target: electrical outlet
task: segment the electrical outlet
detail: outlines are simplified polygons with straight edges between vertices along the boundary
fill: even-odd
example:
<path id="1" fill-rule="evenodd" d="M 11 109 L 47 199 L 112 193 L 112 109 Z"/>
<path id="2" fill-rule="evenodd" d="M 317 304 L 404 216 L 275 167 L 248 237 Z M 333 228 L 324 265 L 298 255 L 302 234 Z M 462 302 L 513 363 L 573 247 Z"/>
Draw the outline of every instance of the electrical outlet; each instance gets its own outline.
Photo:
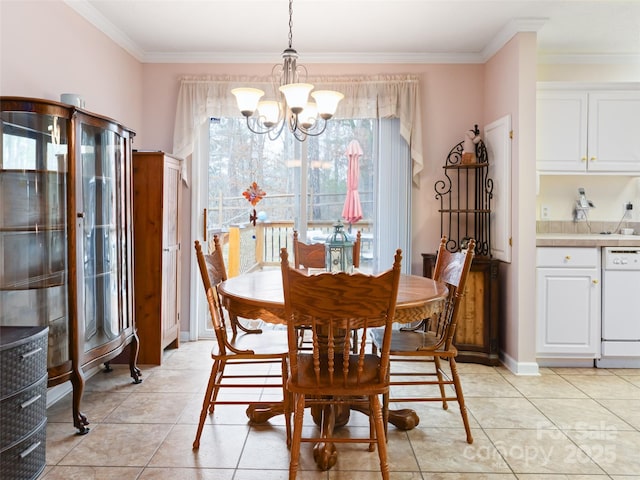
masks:
<path id="1" fill-rule="evenodd" d="M 549 220 L 550 214 L 550 207 L 547 205 L 541 205 L 541 210 L 540 214 L 541 220 Z"/>
<path id="2" fill-rule="evenodd" d="M 626 202 L 623 206 L 623 210 L 624 214 L 623 218 L 626 219 L 631 219 L 633 215 L 633 204 L 630 202 Z"/>

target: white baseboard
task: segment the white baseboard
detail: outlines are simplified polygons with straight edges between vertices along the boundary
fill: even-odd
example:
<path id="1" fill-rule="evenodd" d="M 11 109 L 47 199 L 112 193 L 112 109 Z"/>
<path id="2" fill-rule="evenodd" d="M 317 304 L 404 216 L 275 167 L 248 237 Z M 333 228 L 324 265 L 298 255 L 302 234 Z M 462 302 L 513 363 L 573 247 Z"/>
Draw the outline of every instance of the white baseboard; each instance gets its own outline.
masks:
<path id="1" fill-rule="evenodd" d="M 538 357 L 537 361 L 540 367 L 555 367 L 578 368 L 590 368 L 594 367 L 594 358 L 552 358 Z"/>
<path id="2" fill-rule="evenodd" d="M 502 362 L 508 370 L 517 375 L 528 376 L 535 376 L 540 375 L 538 363 L 534 362 L 519 362 L 514 359 L 506 353 L 501 351 L 500 356 Z"/>
<path id="3" fill-rule="evenodd" d="M 62 398 L 71 392 L 72 392 L 72 385 L 70 381 L 68 381 L 61 384 L 51 387 L 47 389 L 47 398 L 46 407 L 49 408 Z"/>
<path id="4" fill-rule="evenodd" d="M 58 401 L 68 394 L 72 392 L 73 388 L 70 380 L 63 383 L 52 387 L 47 388 L 47 398 L 46 407 L 48 408 L 55 404 Z M 87 380 L 100 371 L 101 371 L 100 367 L 95 367 L 85 373 L 85 380 Z"/>

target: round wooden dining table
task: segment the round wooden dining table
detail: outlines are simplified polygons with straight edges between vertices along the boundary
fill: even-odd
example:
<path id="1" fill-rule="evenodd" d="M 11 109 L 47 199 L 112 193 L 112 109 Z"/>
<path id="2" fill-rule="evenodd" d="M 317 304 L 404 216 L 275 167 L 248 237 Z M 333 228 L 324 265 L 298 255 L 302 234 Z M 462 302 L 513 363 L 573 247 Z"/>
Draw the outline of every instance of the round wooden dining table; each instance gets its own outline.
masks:
<path id="1" fill-rule="evenodd" d="M 256 271 L 229 278 L 217 287 L 224 306 L 229 312 L 243 318 L 252 319 L 260 319 L 269 323 L 284 324 L 284 300 L 281 270 L 275 269 Z M 399 323 L 408 323 L 428 318 L 441 311 L 448 289 L 443 283 L 421 276 L 403 274 L 400 278 L 394 322 Z"/>
<path id="2" fill-rule="evenodd" d="M 259 319 L 265 322 L 276 324 L 285 324 L 283 285 L 280 267 L 275 269 L 257 271 L 230 278 L 220 284 L 218 288 L 222 303 L 230 315 L 248 319 Z M 446 285 L 429 278 L 404 274 L 400 277 L 394 322 L 403 324 L 420 321 L 438 314 L 443 308 L 448 291 Z M 389 422 L 401 430 L 410 430 L 419 424 L 419 418 L 414 410 L 410 409 L 389 410 Z M 272 417 L 283 413 L 282 403 L 275 403 L 267 407 L 250 405 L 247 410 L 247 415 L 251 422 L 264 423 Z M 314 457 L 321 470 L 328 470 L 335 462 L 336 454 L 334 444 L 322 443 L 314 446 Z M 340 412 L 335 412 L 328 422 L 314 414 L 314 419 L 323 429 L 327 423 L 332 427 L 345 425 L 349 419 L 349 408 Z M 353 408 L 368 414 L 359 408 Z"/>

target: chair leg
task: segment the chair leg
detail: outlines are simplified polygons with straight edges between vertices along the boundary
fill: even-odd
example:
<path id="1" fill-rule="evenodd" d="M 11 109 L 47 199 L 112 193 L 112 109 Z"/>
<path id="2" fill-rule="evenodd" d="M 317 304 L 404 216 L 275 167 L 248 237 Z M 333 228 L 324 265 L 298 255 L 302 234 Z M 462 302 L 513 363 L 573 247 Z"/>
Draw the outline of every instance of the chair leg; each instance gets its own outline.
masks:
<path id="1" fill-rule="evenodd" d="M 388 431 L 389 415 L 389 408 L 390 392 L 388 392 L 383 394 L 383 404 L 382 408 L 383 416 L 383 421 L 385 437 L 385 441 L 387 438 Z"/>
<path id="2" fill-rule="evenodd" d="M 466 437 L 467 443 L 471 444 L 473 443 L 473 439 L 469 425 L 468 416 L 465 403 L 461 384 L 457 369 L 457 365 L 453 357 L 449 360 L 457 399 L 460 409 L 462 418 L 466 433 Z"/>
<path id="3" fill-rule="evenodd" d="M 192 447 L 195 450 L 199 449 L 201 436 L 204 424 L 206 419 L 207 413 L 211 405 L 211 399 L 213 392 L 217 369 L 218 369 L 217 362 L 218 361 L 214 361 L 211 372 L 206 392 L 204 397 L 203 404 L 197 429 L 196 436 L 194 441 Z"/>
<path id="4" fill-rule="evenodd" d="M 436 373 L 439 384 L 439 387 L 442 400 L 442 405 L 444 410 L 448 410 L 448 405 L 446 399 L 446 395 L 444 381 L 442 372 L 441 367 L 441 362 L 439 356 L 434 356 L 434 361 L 436 369 Z"/>
<path id="5" fill-rule="evenodd" d="M 282 376 L 283 398 L 284 413 L 285 419 L 286 438 L 286 442 L 287 448 L 291 448 L 291 440 L 292 436 L 291 427 L 291 411 L 292 405 L 291 396 L 287 388 L 288 374 L 287 363 L 283 360 L 281 364 L 282 368 Z"/>
<path id="6" fill-rule="evenodd" d="M 372 439 L 377 438 L 376 435 L 376 428 L 375 419 L 373 414 L 368 415 L 369 423 L 369 437 Z M 372 441 L 370 441 L 368 451 L 372 453 L 375 449 L 376 442 Z M 373 412 L 371 404 L 371 400 L 369 403 L 369 412 Z M 384 415 L 383 418 L 384 420 Z"/>
<path id="7" fill-rule="evenodd" d="M 224 370 L 227 362 L 221 360 L 214 362 L 214 366 L 212 369 L 211 377 L 212 385 L 212 392 L 209 398 L 209 413 L 213 415 L 215 408 L 215 403 L 220 390 L 220 385 L 221 379 L 224 374 Z"/>
<path id="8" fill-rule="evenodd" d="M 296 480 L 297 471 L 299 466 L 299 461 L 303 422 L 305 399 L 304 395 L 299 394 L 295 394 L 294 418 L 294 425 L 290 456 L 289 476 L 289 480 Z"/>
<path id="9" fill-rule="evenodd" d="M 383 480 L 388 480 L 390 475 L 387 457 L 387 450 L 385 428 L 381 404 L 377 395 L 373 395 L 369 397 L 370 399 L 370 409 L 374 422 L 375 426 L 380 468 Z"/>

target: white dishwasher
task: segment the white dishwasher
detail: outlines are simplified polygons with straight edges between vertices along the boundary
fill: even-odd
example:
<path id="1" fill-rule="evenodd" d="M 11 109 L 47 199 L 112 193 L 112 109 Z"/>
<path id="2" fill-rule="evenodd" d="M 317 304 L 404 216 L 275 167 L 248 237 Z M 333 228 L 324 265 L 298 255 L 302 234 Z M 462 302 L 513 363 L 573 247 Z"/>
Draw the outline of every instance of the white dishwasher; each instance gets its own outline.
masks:
<path id="1" fill-rule="evenodd" d="M 596 366 L 602 368 L 640 368 L 640 247 L 603 247 L 602 252 L 602 333 L 601 358 L 596 361 Z"/>

